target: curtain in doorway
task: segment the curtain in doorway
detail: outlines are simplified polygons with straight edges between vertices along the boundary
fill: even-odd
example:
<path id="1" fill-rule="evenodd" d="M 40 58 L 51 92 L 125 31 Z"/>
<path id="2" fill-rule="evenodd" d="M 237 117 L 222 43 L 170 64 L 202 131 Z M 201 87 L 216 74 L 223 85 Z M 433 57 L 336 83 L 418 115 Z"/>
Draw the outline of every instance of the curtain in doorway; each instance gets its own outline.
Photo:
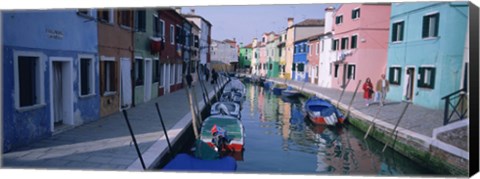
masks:
<path id="1" fill-rule="evenodd" d="M 62 64 L 58 62 L 54 62 L 53 65 L 53 93 L 54 117 L 54 122 L 55 124 L 60 123 L 63 121 L 63 105 L 62 101 L 63 97 L 62 70 Z"/>

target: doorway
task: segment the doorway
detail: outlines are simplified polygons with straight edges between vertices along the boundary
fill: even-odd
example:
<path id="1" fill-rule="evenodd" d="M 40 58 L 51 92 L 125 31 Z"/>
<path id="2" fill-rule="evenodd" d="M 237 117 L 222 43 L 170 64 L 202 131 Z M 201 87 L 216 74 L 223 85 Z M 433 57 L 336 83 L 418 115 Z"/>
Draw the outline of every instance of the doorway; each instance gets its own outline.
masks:
<path id="1" fill-rule="evenodd" d="M 407 101 L 412 101 L 413 99 L 414 90 L 415 72 L 415 68 L 413 67 L 407 67 L 406 70 L 406 81 L 404 91 L 404 99 Z"/>
<path id="2" fill-rule="evenodd" d="M 53 57 L 50 61 L 50 85 L 51 117 L 51 131 L 56 132 L 61 129 L 65 128 L 69 125 L 74 125 L 73 114 L 73 86 L 72 73 L 73 69 L 72 64 L 72 58 Z"/>

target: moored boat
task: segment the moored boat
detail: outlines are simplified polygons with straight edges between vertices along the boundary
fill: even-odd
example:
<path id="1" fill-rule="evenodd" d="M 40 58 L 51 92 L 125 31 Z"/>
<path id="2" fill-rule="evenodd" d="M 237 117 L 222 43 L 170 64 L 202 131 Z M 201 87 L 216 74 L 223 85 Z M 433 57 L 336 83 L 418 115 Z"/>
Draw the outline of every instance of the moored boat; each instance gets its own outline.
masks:
<path id="1" fill-rule="evenodd" d="M 299 91 L 289 87 L 289 88 L 286 89 L 281 92 L 282 96 L 289 97 L 295 97 L 300 95 L 301 93 Z"/>
<path id="2" fill-rule="evenodd" d="M 281 95 L 283 90 L 286 90 L 287 88 L 287 86 L 283 84 L 276 84 L 273 88 L 273 93 L 276 95 Z"/>
<path id="3" fill-rule="evenodd" d="M 333 125 L 340 124 L 344 123 L 344 117 L 342 113 L 334 106 L 329 102 L 323 99 L 322 99 L 315 96 L 307 100 L 304 104 L 304 109 L 308 117 L 314 124 L 327 125 Z"/>
<path id="4" fill-rule="evenodd" d="M 245 134 L 243 125 L 239 119 L 231 116 L 221 115 L 212 115 L 205 119 L 202 125 L 201 130 L 200 140 L 206 143 L 213 148 L 218 151 L 230 151 L 239 152 L 243 151 Z"/>
<path id="5" fill-rule="evenodd" d="M 222 102 L 217 102 L 212 105 L 210 115 L 220 115 L 222 114 L 231 116 L 240 119 L 240 106 L 238 103 L 234 102 L 224 101 L 220 101 Z"/>

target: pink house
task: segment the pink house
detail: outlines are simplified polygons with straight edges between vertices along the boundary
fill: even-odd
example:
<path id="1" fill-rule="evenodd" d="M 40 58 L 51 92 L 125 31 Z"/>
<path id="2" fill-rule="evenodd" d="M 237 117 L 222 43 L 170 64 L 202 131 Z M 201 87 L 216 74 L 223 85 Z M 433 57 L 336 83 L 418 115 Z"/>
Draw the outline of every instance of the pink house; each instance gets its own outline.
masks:
<path id="1" fill-rule="evenodd" d="M 370 78 L 373 84 L 380 79 L 381 74 L 385 74 L 386 70 L 388 44 L 390 15 L 391 10 L 390 3 L 365 3 L 361 4 L 344 4 L 340 6 L 334 14 L 333 32 L 334 32 L 333 40 L 331 49 L 336 53 L 336 60 L 331 64 L 332 72 L 332 88 L 341 89 L 346 86 L 346 91 L 354 91 L 359 80 L 365 83 L 366 78 Z"/>
<path id="2" fill-rule="evenodd" d="M 309 82 L 313 84 L 318 84 L 319 78 L 319 71 L 320 51 L 320 37 L 324 34 L 322 33 L 320 34 L 314 35 L 308 38 L 308 43 L 309 51 L 307 55 L 308 64 L 307 66 L 309 74 Z"/>

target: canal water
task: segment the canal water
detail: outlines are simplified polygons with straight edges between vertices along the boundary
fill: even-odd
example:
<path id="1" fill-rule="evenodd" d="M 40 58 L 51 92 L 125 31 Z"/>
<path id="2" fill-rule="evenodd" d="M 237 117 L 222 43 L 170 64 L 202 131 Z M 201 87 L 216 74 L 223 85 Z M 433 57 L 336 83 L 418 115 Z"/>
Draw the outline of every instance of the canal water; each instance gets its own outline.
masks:
<path id="1" fill-rule="evenodd" d="M 237 172 L 244 173 L 300 174 L 348 175 L 389 176 L 427 176 L 436 175 L 431 171 L 418 165 L 395 151 L 388 149 L 382 154 L 383 144 L 371 138 L 363 139 L 364 133 L 352 126 L 348 126 L 341 128 L 332 128 L 313 125 L 305 119 L 301 107 L 306 98 L 285 98 L 275 95 L 272 91 L 257 85 L 245 83 L 247 90 L 246 99 L 243 105 L 241 119 L 245 127 L 246 137 L 242 161 L 237 161 Z"/>

